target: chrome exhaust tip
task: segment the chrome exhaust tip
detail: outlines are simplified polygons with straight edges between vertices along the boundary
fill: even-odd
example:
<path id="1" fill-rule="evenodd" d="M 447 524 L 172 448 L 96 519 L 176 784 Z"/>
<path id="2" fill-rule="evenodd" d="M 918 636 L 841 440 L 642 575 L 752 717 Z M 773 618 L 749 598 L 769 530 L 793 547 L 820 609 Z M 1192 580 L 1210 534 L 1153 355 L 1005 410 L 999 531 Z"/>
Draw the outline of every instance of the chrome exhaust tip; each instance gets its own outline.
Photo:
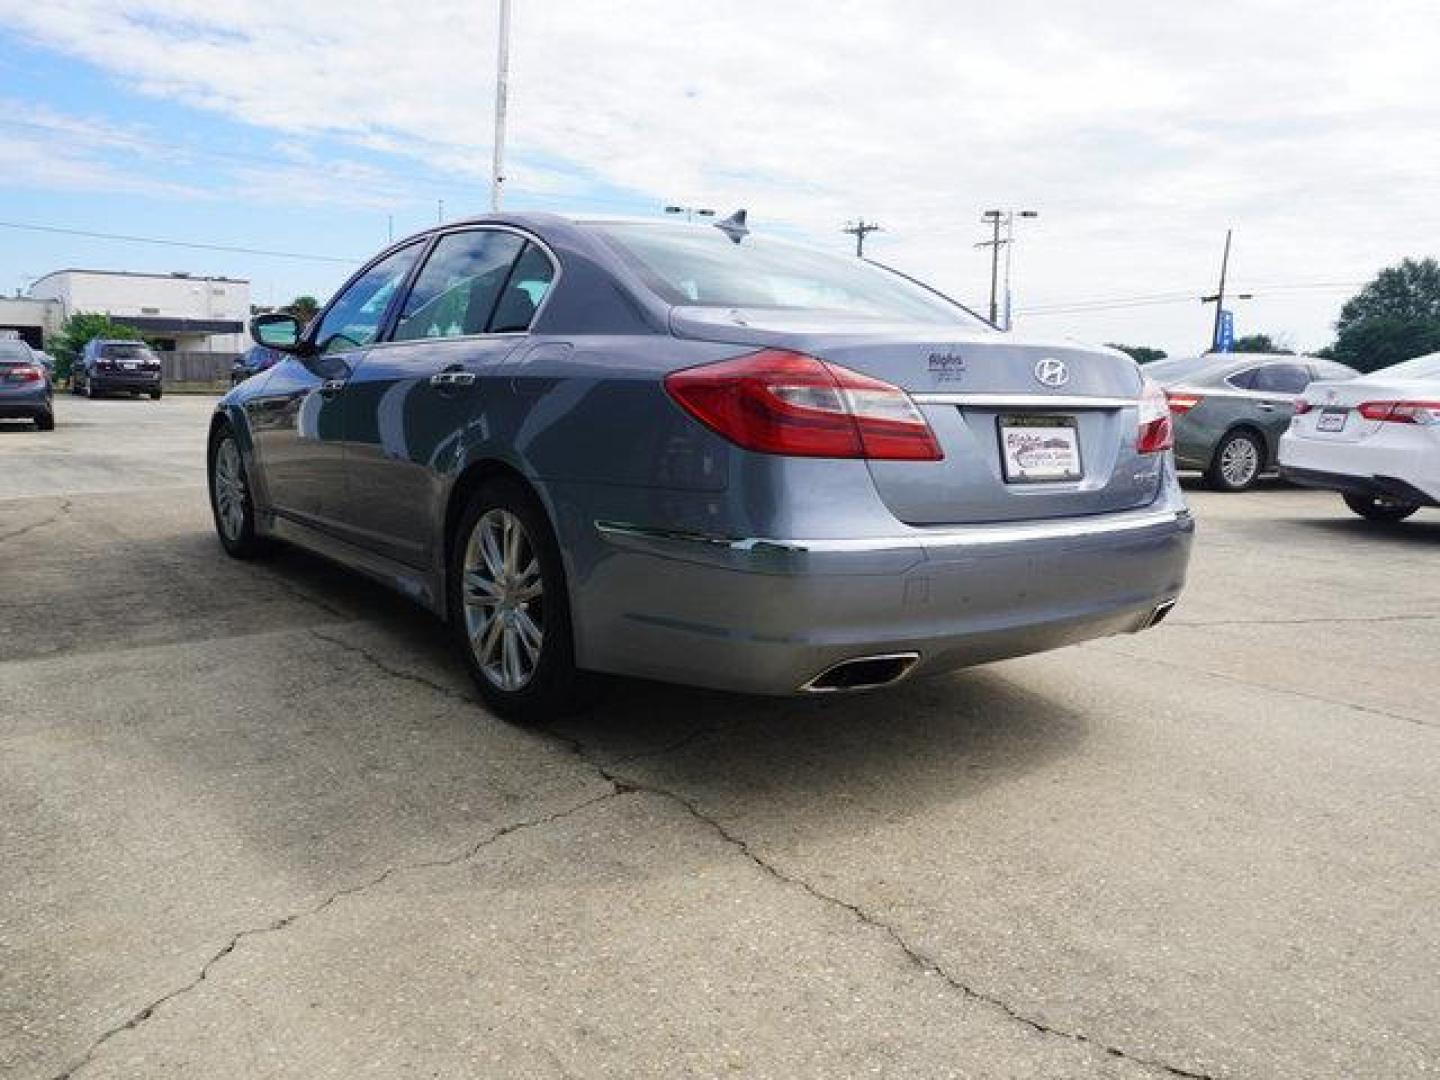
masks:
<path id="1" fill-rule="evenodd" d="M 904 678 L 920 659 L 919 652 L 901 652 L 850 658 L 830 666 L 801 686 L 800 691 L 808 693 L 834 693 L 874 689 L 890 685 Z"/>
<path id="2" fill-rule="evenodd" d="M 1171 599 L 1156 605 L 1141 629 L 1150 629 L 1161 623 L 1175 607 L 1177 600 Z"/>

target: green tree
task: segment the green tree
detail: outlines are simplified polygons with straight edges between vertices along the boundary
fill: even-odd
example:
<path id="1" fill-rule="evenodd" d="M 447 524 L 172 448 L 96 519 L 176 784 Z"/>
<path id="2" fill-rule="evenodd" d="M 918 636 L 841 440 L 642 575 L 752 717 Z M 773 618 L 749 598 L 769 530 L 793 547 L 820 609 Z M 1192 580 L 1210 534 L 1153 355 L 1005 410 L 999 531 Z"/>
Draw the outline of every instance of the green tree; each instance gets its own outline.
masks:
<path id="1" fill-rule="evenodd" d="M 1334 359 L 1363 371 L 1372 371 L 1440 348 L 1440 264 L 1433 258 L 1404 259 L 1399 264 L 1386 268 L 1343 306 L 1336 325 L 1337 337 L 1332 353 Z"/>
<path id="2" fill-rule="evenodd" d="M 1280 341 L 1268 334 L 1260 333 L 1243 336 L 1234 340 L 1232 351 L 1238 353 L 1252 353 L 1282 355 L 1294 355 L 1294 350 L 1286 346 Z"/>
<path id="3" fill-rule="evenodd" d="M 1440 317 L 1440 265 L 1434 257 L 1416 260 L 1407 258 L 1397 265 L 1385 268 L 1355 296 L 1342 307 L 1336 330 L 1341 333 L 1351 326 L 1367 319 L 1384 316 L 1420 320 Z"/>
<path id="4" fill-rule="evenodd" d="M 1340 332 L 1332 352 L 1332 358 L 1364 372 L 1373 371 L 1418 356 L 1440 351 L 1440 317 L 1409 318 L 1392 315 L 1380 315 L 1353 322 Z"/>
<path id="5" fill-rule="evenodd" d="M 284 306 L 283 310 L 295 316 L 302 326 L 307 325 L 314 317 L 319 309 L 319 303 L 315 297 L 308 295 L 301 295 L 296 297 L 288 304 Z"/>
<path id="6" fill-rule="evenodd" d="M 88 342 L 96 338 L 138 340 L 143 340 L 143 336 L 133 328 L 113 323 L 106 314 L 95 312 L 75 312 L 63 324 L 60 334 L 46 343 L 50 346 L 48 350 L 56 359 L 55 379 L 59 381 L 68 380 L 74 362 Z"/>
<path id="7" fill-rule="evenodd" d="M 1165 359 L 1168 355 L 1164 350 L 1143 346 L 1134 346 L 1116 343 L 1107 343 L 1109 347 L 1114 348 L 1126 353 L 1139 364 L 1146 364 Z"/>

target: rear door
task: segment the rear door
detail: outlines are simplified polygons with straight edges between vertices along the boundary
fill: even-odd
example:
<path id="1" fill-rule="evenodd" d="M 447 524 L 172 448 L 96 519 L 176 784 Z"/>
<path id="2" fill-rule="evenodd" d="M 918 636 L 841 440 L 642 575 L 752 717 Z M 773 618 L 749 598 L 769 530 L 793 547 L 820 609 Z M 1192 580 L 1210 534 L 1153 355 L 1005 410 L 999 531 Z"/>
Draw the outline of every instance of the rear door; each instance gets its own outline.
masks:
<path id="1" fill-rule="evenodd" d="M 1280 438 L 1287 429 L 1294 414 L 1294 403 L 1313 380 L 1313 373 L 1307 364 L 1290 361 L 1263 364 L 1254 370 L 1250 399 L 1254 410 L 1252 420 L 1265 432 L 1272 461 Z"/>
<path id="2" fill-rule="evenodd" d="M 537 305 L 555 274 L 548 256 L 532 241 L 512 230 L 491 227 L 468 229 L 442 235 L 423 263 L 385 341 L 370 350 L 346 389 L 344 414 L 347 497 L 344 528 L 352 540 L 408 565 L 423 566 L 430 559 L 448 476 L 457 464 L 467 424 L 482 422 L 496 395 L 509 392 L 497 374 L 507 356 L 525 336 Z"/>
<path id="3" fill-rule="evenodd" d="M 345 478 L 342 469 L 342 411 L 349 380 L 376 336 L 425 244 L 417 242 L 386 255 L 361 272 L 337 295 L 320 319 L 312 339 L 318 351 L 304 359 L 290 357 L 275 367 L 260 394 L 246 403 L 269 502 L 274 511 L 312 526 L 336 532 L 344 506 Z"/>

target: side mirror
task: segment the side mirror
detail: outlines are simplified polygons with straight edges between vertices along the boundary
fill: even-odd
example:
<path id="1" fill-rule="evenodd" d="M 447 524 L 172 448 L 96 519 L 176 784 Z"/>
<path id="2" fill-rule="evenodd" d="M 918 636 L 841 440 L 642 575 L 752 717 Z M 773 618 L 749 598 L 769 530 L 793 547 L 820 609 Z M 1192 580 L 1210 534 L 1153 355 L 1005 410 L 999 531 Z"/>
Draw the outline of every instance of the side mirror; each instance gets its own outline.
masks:
<path id="1" fill-rule="evenodd" d="M 299 354 L 304 351 L 301 336 L 303 328 L 298 320 L 291 314 L 280 312 L 260 314 L 250 321 L 250 334 L 257 343 L 266 347 L 289 353 Z"/>

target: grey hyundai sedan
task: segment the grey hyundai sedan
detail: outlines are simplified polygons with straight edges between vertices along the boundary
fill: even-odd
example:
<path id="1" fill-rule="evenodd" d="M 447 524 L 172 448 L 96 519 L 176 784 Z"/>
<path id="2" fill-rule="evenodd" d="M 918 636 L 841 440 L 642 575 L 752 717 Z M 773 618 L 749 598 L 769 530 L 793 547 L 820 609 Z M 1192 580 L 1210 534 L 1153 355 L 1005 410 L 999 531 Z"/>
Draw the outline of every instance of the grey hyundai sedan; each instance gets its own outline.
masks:
<path id="1" fill-rule="evenodd" d="M 251 557 L 276 538 L 298 543 L 397 588 L 446 620 L 485 701 L 504 715 L 532 719 L 577 708 L 599 672 L 771 694 L 848 692 L 1151 626 L 1167 613 L 1183 587 L 1193 525 L 1175 478 L 1166 398 L 1123 354 L 1002 334 L 943 296 L 893 271 L 748 233 L 738 216 L 718 226 L 511 214 L 442 226 L 391 246 L 357 272 L 306 330 L 285 314 L 258 316 L 251 333 L 285 359 L 228 393 L 215 411 L 209 437 L 210 498 L 221 543 L 232 556 Z"/>

